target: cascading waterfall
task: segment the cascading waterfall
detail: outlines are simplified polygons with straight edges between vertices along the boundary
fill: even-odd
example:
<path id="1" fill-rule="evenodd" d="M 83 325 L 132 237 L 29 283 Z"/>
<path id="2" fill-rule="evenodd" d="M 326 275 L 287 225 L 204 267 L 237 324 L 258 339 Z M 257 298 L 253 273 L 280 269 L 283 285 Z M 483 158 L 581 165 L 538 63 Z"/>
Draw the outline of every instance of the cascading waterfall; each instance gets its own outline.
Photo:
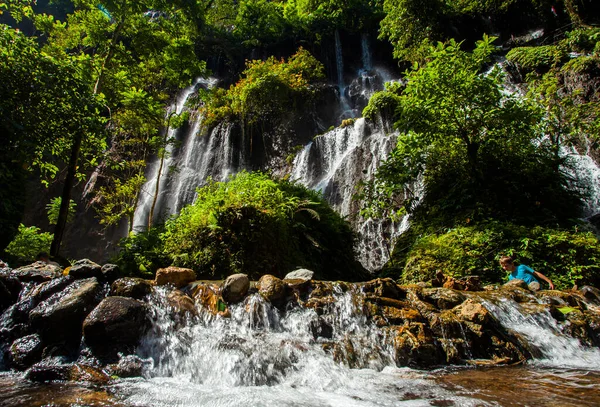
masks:
<path id="1" fill-rule="evenodd" d="M 368 269 L 373 270 L 383 265 L 389 257 L 390 244 L 394 237 L 403 232 L 409 226 L 406 219 L 398 224 L 392 224 L 370 219 L 366 220 L 356 215 L 360 209 L 360 203 L 353 199 L 357 187 L 361 181 L 370 180 L 380 164 L 388 155 L 395 145 L 397 134 L 386 134 L 381 130 L 366 123 L 364 118 L 355 121 L 352 125 L 337 128 L 323 135 L 316 137 L 314 141 L 307 145 L 294 160 L 291 178 L 310 188 L 321 191 L 325 199 L 343 216 L 354 217 L 350 219 L 359 235 L 358 251 L 359 261 Z"/>
<path id="2" fill-rule="evenodd" d="M 221 124 L 215 127 L 208 135 L 199 136 L 203 118 L 201 114 L 192 114 L 189 126 L 179 129 L 172 129 L 169 136 L 177 141 L 168 146 L 168 152 L 162 171 L 155 218 L 164 217 L 177 213 L 185 206 L 193 202 L 196 188 L 204 184 L 207 178 L 211 177 L 217 181 L 225 180 L 229 174 L 234 173 L 240 170 L 244 152 L 236 143 L 231 134 L 232 124 Z M 148 182 L 143 186 L 134 220 L 134 230 L 145 230 L 148 223 L 148 215 L 153 200 L 160 160 L 158 159 L 148 165 Z M 216 82 L 215 78 L 197 80 L 195 85 L 187 89 L 178 97 L 177 102 L 171 109 L 179 114 L 183 111 L 186 102 L 194 93 L 199 86 L 212 87 Z"/>
<path id="3" fill-rule="evenodd" d="M 338 89 L 342 114 L 342 119 L 350 117 L 354 117 L 354 113 L 351 108 L 348 100 L 346 96 L 346 88 L 344 78 L 344 67 L 341 41 L 339 32 L 337 29 L 334 34 L 335 42 L 336 70 L 338 82 Z"/>
<path id="4" fill-rule="evenodd" d="M 323 316 L 310 309 L 296 309 L 286 312 L 279 310 L 263 300 L 258 294 L 249 295 L 244 303 L 231 307 L 231 318 L 224 318 L 201 311 L 198 317 L 184 321 L 172 319 L 165 291 L 157 292 L 153 303 L 154 327 L 137 353 L 149 360 L 146 380 L 124 382 L 116 386 L 116 391 L 124 396 L 124 401 L 133 406 L 190 406 L 207 405 L 230 406 L 303 406 L 348 405 L 356 406 L 405 405 L 422 405 L 423 400 L 444 400 L 451 405 L 471 406 L 482 405 L 481 401 L 455 395 L 424 379 L 424 375 L 410 369 L 395 367 L 393 351 L 380 331 L 369 323 L 357 303 L 358 291 L 350 293 L 338 289 L 334 295 L 336 300 Z M 311 326 L 323 319 L 332 326 L 332 338 L 326 340 L 315 336 Z M 351 360 L 353 369 L 345 362 L 335 361 L 333 346 L 339 349 L 341 359 Z M 342 354 L 352 348 L 352 357 Z M 413 398 L 421 399 L 421 404 L 414 404 Z"/>

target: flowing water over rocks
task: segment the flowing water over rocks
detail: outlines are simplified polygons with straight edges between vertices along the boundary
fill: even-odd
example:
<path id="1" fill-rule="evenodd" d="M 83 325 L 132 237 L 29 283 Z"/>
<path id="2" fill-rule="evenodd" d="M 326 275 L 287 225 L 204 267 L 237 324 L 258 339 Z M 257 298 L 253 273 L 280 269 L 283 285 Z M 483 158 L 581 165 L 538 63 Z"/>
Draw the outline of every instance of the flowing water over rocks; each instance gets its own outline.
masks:
<path id="1" fill-rule="evenodd" d="M 305 270 L 302 278 L 281 280 L 268 275 L 252 283 L 240 274 L 228 286 L 218 281 L 196 281 L 184 286 L 189 270 L 172 268 L 153 281 L 131 279 L 112 281 L 94 277 L 57 276 L 48 282 L 22 282 L 18 298 L 0 317 L 4 369 L 15 369 L 0 378 L 0 405 L 107 406 L 249 406 L 374 406 L 391 405 L 424 406 L 550 405 L 597 405 L 600 385 L 600 291 L 587 286 L 578 291 L 543 291 L 535 293 L 514 284 L 483 289 L 475 277 L 459 280 L 438 278 L 418 285 L 400 285 L 388 278 L 359 283 L 314 281 Z M 73 312 L 68 331 L 83 333 L 81 344 L 72 336 L 48 335 L 47 326 L 35 323 L 42 309 L 48 321 L 54 321 L 68 309 Z M 558 380 L 561 391 L 557 404 L 545 395 L 540 403 L 534 403 L 550 380 Z M 537 386 L 519 383 L 523 396 L 509 386 L 511 373 L 535 382 Z M 506 378 L 506 385 L 491 386 L 492 365 Z M 134 327 L 125 315 L 130 305 L 139 310 L 140 322 Z M 3 279 L 19 275 L 19 271 L 3 270 Z M 85 301 L 87 291 L 97 294 Z M 121 354 L 105 351 L 119 349 Z M 142 300 L 122 296 L 133 295 Z"/>

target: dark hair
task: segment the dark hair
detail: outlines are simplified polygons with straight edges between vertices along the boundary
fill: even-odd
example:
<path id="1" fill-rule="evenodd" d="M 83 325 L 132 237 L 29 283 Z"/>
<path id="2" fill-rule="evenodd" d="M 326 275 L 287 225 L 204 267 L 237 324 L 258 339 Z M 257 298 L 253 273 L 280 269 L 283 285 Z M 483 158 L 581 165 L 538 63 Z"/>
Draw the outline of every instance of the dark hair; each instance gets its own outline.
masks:
<path id="1" fill-rule="evenodd" d="M 502 264 L 514 264 L 514 258 L 510 256 L 502 256 L 501 258 L 500 256 L 499 262 Z"/>

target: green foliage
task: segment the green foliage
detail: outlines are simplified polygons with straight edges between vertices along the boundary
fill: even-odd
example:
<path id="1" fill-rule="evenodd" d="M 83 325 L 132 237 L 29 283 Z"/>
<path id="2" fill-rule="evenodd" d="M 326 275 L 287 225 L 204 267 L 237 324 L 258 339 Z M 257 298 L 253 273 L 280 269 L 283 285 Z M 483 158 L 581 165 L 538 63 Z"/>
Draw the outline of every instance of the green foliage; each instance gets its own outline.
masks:
<path id="1" fill-rule="evenodd" d="M 463 277 L 469 275 L 479 275 L 485 283 L 500 283 L 506 280 L 506 274 L 497 262 L 502 255 L 511 255 L 521 263 L 526 264 L 550 278 L 559 289 L 567 289 L 574 285 L 591 284 L 597 286 L 600 281 L 600 243 L 594 233 L 574 230 L 562 230 L 537 226 L 532 228 L 494 221 L 472 226 L 461 226 L 438 233 L 424 234 L 416 238 L 403 253 L 395 251 L 393 264 L 389 266 L 387 273 L 401 278 L 406 282 L 426 281 L 432 278 L 438 270 L 456 277 Z"/>
<path id="2" fill-rule="evenodd" d="M 34 261 L 39 253 L 44 252 L 49 252 L 52 239 L 52 234 L 45 232 L 41 232 L 40 229 L 34 226 L 27 227 L 22 224 L 20 224 L 18 228 L 18 233 L 6 248 L 5 252 L 19 263 L 24 263 Z"/>
<path id="3" fill-rule="evenodd" d="M 367 120 L 376 121 L 378 117 L 382 118 L 384 122 L 389 122 L 395 120 L 395 114 L 401 100 L 400 96 L 403 86 L 401 83 L 395 82 L 397 83 L 386 83 L 385 90 L 374 93 L 369 100 L 368 105 L 363 110 L 362 114 Z"/>
<path id="4" fill-rule="evenodd" d="M 248 62 L 242 78 L 236 84 L 231 86 L 228 91 L 218 90 L 212 93 L 205 108 L 206 119 L 203 124 L 208 128 L 231 116 L 237 116 L 247 123 L 252 124 L 280 117 L 290 110 L 290 106 L 298 105 L 311 99 L 314 94 L 313 83 L 324 79 L 324 69 L 322 64 L 318 61 L 306 50 L 301 48 L 286 61 L 270 57 L 264 61 L 257 60 Z"/>
<path id="5" fill-rule="evenodd" d="M 516 63 L 526 70 L 546 70 L 563 63 L 567 60 L 568 56 L 566 50 L 562 47 L 554 45 L 545 45 L 547 46 L 525 47 L 519 47 L 511 49 L 508 53 L 506 57 L 508 60 Z"/>
<path id="6" fill-rule="evenodd" d="M 378 170 L 375 183 L 364 194 L 370 203 L 365 212 L 369 214 L 396 217 L 412 212 L 417 221 L 426 220 L 431 224 L 449 226 L 467 219 L 476 221 L 490 217 L 528 223 L 543 222 L 548 223 L 566 221 L 577 216 L 579 207 L 579 196 L 568 188 L 568 179 L 561 170 L 563 159 L 555 154 L 555 145 L 537 133 L 540 115 L 538 110 L 526 100 L 504 95 L 502 91 L 502 74 L 498 68 L 484 74 L 481 69 L 493 50 L 490 38 L 484 37 L 472 53 L 462 51 L 459 44 L 451 41 L 431 49 L 430 63 L 422 67 L 415 66 L 407 75 L 408 83 L 399 100 L 397 128 L 402 131 L 396 147 L 388 159 Z M 425 186 L 424 198 L 418 199 L 412 192 L 420 182 Z"/>
<path id="7" fill-rule="evenodd" d="M 198 189 L 195 203 L 183 209 L 178 217 L 168 221 L 164 235 L 164 250 L 176 265 L 193 268 L 200 275 L 212 278 L 220 278 L 235 272 L 244 272 L 255 278 L 265 274 L 283 275 L 297 266 L 311 268 L 321 277 L 355 279 L 362 277 L 362 269 L 352 258 L 353 237 L 349 225 L 330 209 L 319 195 L 300 186 L 283 181 L 273 181 L 265 174 L 241 172 L 226 182 L 210 182 L 204 187 Z"/>
<path id="8" fill-rule="evenodd" d="M 50 203 L 46 207 L 48 216 L 49 224 L 52 225 L 56 225 L 59 216 L 59 212 L 62 200 L 62 197 L 56 197 L 51 199 Z M 72 200 L 70 200 L 69 205 L 69 211 L 68 215 L 67 222 L 71 222 L 74 218 L 76 210 L 77 204 Z"/>
<path id="9" fill-rule="evenodd" d="M 164 233 L 164 225 L 158 225 L 144 232 L 136 233 L 131 233 L 120 241 L 120 249 L 118 255 L 112 260 L 119 265 L 122 274 L 129 276 L 138 276 L 146 278 L 152 278 L 158 268 L 165 267 L 170 265 L 170 260 L 164 251 L 164 245 L 160 234 Z"/>

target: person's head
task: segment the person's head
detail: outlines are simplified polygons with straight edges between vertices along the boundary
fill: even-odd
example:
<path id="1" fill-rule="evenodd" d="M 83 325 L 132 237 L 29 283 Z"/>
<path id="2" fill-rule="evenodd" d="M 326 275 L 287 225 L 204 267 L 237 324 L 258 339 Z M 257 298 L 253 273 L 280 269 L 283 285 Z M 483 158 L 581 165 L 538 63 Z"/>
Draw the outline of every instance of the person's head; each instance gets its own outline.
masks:
<path id="1" fill-rule="evenodd" d="M 512 271 L 515 269 L 515 265 L 514 260 L 512 257 L 508 256 L 502 256 L 499 260 L 500 264 L 503 269 L 508 271 Z"/>

